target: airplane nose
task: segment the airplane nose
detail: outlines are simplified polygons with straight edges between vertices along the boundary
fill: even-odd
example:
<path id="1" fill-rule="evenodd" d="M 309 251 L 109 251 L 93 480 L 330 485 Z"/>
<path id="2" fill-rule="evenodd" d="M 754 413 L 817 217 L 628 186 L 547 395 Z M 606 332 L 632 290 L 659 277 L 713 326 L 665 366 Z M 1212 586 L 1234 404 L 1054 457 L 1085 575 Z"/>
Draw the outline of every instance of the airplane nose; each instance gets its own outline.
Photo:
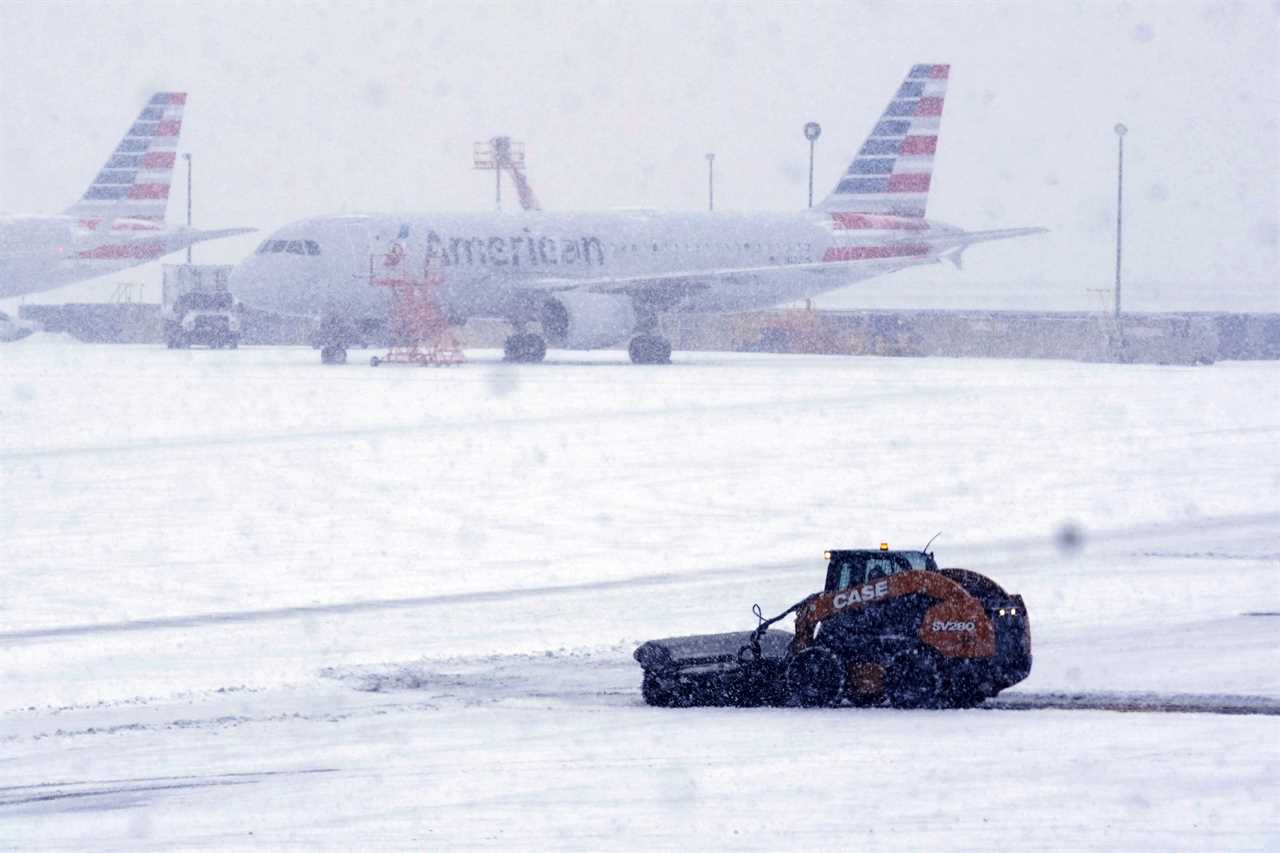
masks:
<path id="1" fill-rule="evenodd" d="M 228 287 L 234 297 L 243 302 L 253 304 L 255 297 L 260 293 L 264 282 L 264 278 L 261 260 L 255 256 L 251 256 L 243 260 L 232 269 L 228 281 Z"/>

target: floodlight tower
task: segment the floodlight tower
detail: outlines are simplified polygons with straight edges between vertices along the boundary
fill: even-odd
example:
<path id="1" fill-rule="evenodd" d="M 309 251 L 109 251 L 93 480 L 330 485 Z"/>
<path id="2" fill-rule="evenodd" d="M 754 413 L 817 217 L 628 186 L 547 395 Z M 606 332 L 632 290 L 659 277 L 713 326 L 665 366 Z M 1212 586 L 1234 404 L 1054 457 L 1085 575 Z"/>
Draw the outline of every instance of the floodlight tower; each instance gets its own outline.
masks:
<path id="1" fill-rule="evenodd" d="M 519 173 L 525 164 L 525 154 L 523 142 L 513 140 L 506 136 L 498 136 L 484 142 L 475 142 L 473 148 L 475 170 L 494 170 L 496 178 L 496 205 L 499 213 L 502 209 L 501 177 L 503 169 L 510 169 L 519 186 L 520 177 Z"/>

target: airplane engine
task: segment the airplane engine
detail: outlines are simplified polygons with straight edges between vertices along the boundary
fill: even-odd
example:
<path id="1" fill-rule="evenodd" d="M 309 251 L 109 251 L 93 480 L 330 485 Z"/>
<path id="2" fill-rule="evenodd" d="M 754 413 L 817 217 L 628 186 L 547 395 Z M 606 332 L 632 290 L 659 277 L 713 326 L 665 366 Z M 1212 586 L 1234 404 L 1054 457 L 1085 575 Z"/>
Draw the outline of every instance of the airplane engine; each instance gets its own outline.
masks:
<path id="1" fill-rule="evenodd" d="M 542 306 L 541 317 L 544 337 L 553 345 L 569 349 L 589 349 L 611 345 L 629 337 L 636 328 L 636 314 L 630 297 L 606 294 L 565 293 L 546 300 Z"/>

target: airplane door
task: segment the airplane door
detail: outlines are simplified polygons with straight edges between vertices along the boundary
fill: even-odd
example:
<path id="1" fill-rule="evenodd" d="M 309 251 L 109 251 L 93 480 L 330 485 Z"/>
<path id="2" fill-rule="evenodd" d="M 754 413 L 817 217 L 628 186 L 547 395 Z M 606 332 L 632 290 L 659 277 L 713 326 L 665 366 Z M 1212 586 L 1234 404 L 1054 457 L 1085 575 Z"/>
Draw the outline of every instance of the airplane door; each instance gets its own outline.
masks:
<path id="1" fill-rule="evenodd" d="M 368 276 L 370 268 L 371 242 L 371 234 L 368 225 L 363 222 L 350 222 L 345 224 L 345 229 L 348 246 L 351 256 L 353 274 L 359 276 Z"/>

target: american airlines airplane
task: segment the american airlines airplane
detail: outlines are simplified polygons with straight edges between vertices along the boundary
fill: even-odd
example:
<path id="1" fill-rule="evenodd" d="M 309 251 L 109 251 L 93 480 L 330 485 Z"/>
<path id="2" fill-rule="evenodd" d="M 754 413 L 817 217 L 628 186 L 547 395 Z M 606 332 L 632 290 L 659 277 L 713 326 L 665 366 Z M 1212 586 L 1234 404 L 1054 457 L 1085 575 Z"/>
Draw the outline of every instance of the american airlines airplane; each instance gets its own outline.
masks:
<path id="1" fill-rule="evenodd" d="M 319 322 L 322 362 L 343 363 L 347 347 L 388 318 L 388 289 L 370 285 L 393 275 L 436 280 L 440 306 L 453 323 L 476 317 L 506 319 L 514 329 L 504 348 L 508 361 L 541 362 L 549 345 L 571 349 L 601 348 L 627 340 L 633 363 L 667 363 L 672 347 L 659 333 L 658 316 L 665 312 L 736 312 L 775 305 L 820 294 L 863 279 L 946 258 L 958 264 L 961 252 L 974 243 L 1042 232 L 1039 227 L 969 232 L 925 218 L 949 65 L 913 66 L 833 192 L 817 208 L 794 213 L 676 213 L 632 212 L 414 213 L 327 216 L 295 222 L 277 231 L 232 272 L 230 287 L 244 303 L 279 313 L 311 316 Z"/>
<path id="2" fill-rule="evenodd" d="M 164 219 L 186 97 L 186 93 L 166 92 L 154 94 L 79 201 L 60 215 L 0 215 L 0 298 L 31 293 L 141 265 L 201 241 L 251 232 L 253 228 L 237 228 L 207 231 L 166 227 Z"/>

